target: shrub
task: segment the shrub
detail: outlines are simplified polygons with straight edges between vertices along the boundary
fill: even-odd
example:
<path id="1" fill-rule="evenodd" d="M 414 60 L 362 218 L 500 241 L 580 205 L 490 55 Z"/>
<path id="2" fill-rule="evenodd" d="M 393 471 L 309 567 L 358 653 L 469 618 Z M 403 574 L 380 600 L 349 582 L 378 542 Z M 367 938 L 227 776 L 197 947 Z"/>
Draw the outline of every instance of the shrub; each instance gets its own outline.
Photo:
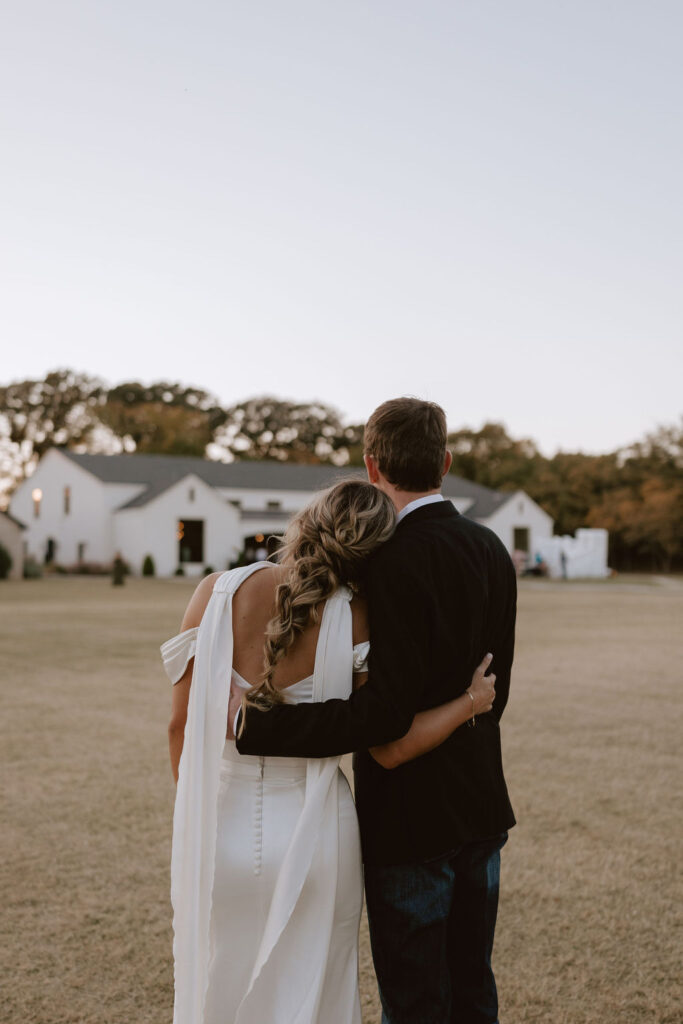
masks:
<path id="1" fill-rule="evenodd" d="M 13 563 L 12 557 L 4 545 L 0 544 L 0 579 L 7 579 Z"/>
<path id="2" fill-rule="evenodd" d="M 125 563 L 121 557 L 118 554 L 114 559 L 111 567 L 112 579 L 112 585 L 123 585 L 126 573 L 125 570 Z"/>
<path id="3" fill-rule="evenodd" d="M 177 576 L 185 576 L 185 572 L 183 567 L 179 565 L 175 571 L 174 575 Z"/>
<path id="4" fill-rule="evenodd" d="M 208 565 L 204 567 L 203 574 L 205 576 L 207 576 L 211 574 L 215 571 L 213 567 L 209 565 Z"/>
<path id="5" fill-rule="evenodd" d="M 151 577 L 155 576 L 155 564 L 152 556 L 148 554 L 144 557 L 142 568 L 142 577 Z"/>

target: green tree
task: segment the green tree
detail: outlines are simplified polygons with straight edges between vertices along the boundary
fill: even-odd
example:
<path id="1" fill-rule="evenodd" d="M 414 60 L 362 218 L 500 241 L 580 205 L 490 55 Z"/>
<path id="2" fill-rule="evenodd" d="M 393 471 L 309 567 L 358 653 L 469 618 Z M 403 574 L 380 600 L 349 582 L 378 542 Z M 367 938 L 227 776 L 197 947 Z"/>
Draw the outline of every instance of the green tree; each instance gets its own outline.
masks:
<path id="1" fill-rule="evenodd" d="M 57 445 L 89 447 L 100 423 L 99 415 L 106 397 L 106 387 L 100 379 L 66 369 L 57 369 L 48 373 L 44 379 L 29 379 L 0 386 L 0 476 L 4 481 L 6 494 L 34 469 L 42 455 L 50 448 Z"/>
<path id="2" fill-rule="evenodd" d="M 453 456 L 452 473 L 491 488 L 505 490 L 526 489 L 537 470 L 540 457 L 534 442 L 528 439 L 515 440 L 509 436 L 504 425 L 496 422 L 487 422 L 479 431 L 463 428 L 448 435 L 448 446 Z"/>
<path id="3" fill-rule="evenodd" d="M 561 452 L 550 458 L 538 458 L 532 475 L 524 488 L 554 519 L 556 534 L 573 534 L 577 528 L 587 525 L 589 510 L 602 500 L 603 495 L 622 485 L 619 473 L 619 462 L 617 454 L 594 456 L 581 453 L 565 453 Z"/>
<path id="4" fill-rule="evenodd" d="M 350 450 L 361 443 L 360 427 L 345 427 L 337 410 L 322 403 L 296 403 L 266 396 L 249 399 L 228 409 L 226 422 L 215 438 L 215 445 L 238 458 L 251 459 L 268 459 L 304 463 L 318 463 L 332 461 L 341 464 L 348 462 Z"/>
<path id="5" fill-rule="evenodd" d="M 108 391 L 106 403 L 100 413 L 102 421 L 125 446 L 138 452 L 204 456 L 218 428 L 226 422 L 228 416 L 215 397 L 204 391 L 176 383 L 161 382 L 145 385 L 133 381 L 120 384 Z"/>

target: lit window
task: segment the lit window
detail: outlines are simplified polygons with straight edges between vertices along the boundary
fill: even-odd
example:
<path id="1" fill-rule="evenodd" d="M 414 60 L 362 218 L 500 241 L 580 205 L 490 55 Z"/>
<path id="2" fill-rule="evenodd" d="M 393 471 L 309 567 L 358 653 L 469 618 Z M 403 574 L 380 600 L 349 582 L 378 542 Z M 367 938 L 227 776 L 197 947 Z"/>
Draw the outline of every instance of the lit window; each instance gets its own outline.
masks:
<path id="1" fill-rule="evenodd" d="M 32 491 L 32 495 L 34 510 L 34 518 L 38 518 L 40 515 L 40 510 L 43 494 L 42 490 L 40 488 L 36 488 Z"/>
<path id="2" fill-rule="evenodd" d="M 65 515 L 69 515 L 71 508 L 71 490 L 69 486 L 65 486 L 63 493 L 63 507 Z"/>

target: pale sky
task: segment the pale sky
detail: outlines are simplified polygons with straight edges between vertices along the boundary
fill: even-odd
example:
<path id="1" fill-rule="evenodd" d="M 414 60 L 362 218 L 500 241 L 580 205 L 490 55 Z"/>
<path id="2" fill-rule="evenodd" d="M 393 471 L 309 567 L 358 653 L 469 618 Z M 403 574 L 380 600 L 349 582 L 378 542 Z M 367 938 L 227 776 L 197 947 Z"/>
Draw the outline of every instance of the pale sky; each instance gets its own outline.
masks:
<path id="1" fill-rule="evenodd" d="M 0 252 L 0 383 L 67 366 L 110 381 L 168 379 L 205 387 L 226 403 L 263 393 L 329 402 L 357 422 L 385 398 L 412 393 L 441 402 L 453 428 L 501 419 L 514 436 L 532 436 L 547 454 L 558 449 L 609 450 L 682 413 L 683 143 L 681 135 L 683 6 L 679 0 L 374 0 L 334 2 L 255 0 L 23 0 L 4 7 L 0 36 L 2 168 Z"/>

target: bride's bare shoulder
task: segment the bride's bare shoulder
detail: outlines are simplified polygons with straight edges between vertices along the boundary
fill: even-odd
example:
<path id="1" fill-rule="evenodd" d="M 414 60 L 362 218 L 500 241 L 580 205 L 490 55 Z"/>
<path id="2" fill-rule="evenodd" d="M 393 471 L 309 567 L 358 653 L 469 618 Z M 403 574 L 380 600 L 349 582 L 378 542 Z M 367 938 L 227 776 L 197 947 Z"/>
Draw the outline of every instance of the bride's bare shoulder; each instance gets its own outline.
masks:
<path id="1" fill-rule="evenodd" d="M 222 573 L 218 572 L 214 572 L 204 577 L 197 586 L 187 606 L 181 625 L 181 631 L 198 626 L 202 618 L 212 594 L 215 583 Z"/>
<path id="2" fill-rule="evenodd" d="M 235 601 L 239 604 L 249 605 L 253 603 L 260 604 L 266 600 L 273 599 L 276 589 L 283 577 L 283 569 L 275 563 L 269 563 L 267 568 L 254 572 L 244 580 L 236 592 Z"/>

